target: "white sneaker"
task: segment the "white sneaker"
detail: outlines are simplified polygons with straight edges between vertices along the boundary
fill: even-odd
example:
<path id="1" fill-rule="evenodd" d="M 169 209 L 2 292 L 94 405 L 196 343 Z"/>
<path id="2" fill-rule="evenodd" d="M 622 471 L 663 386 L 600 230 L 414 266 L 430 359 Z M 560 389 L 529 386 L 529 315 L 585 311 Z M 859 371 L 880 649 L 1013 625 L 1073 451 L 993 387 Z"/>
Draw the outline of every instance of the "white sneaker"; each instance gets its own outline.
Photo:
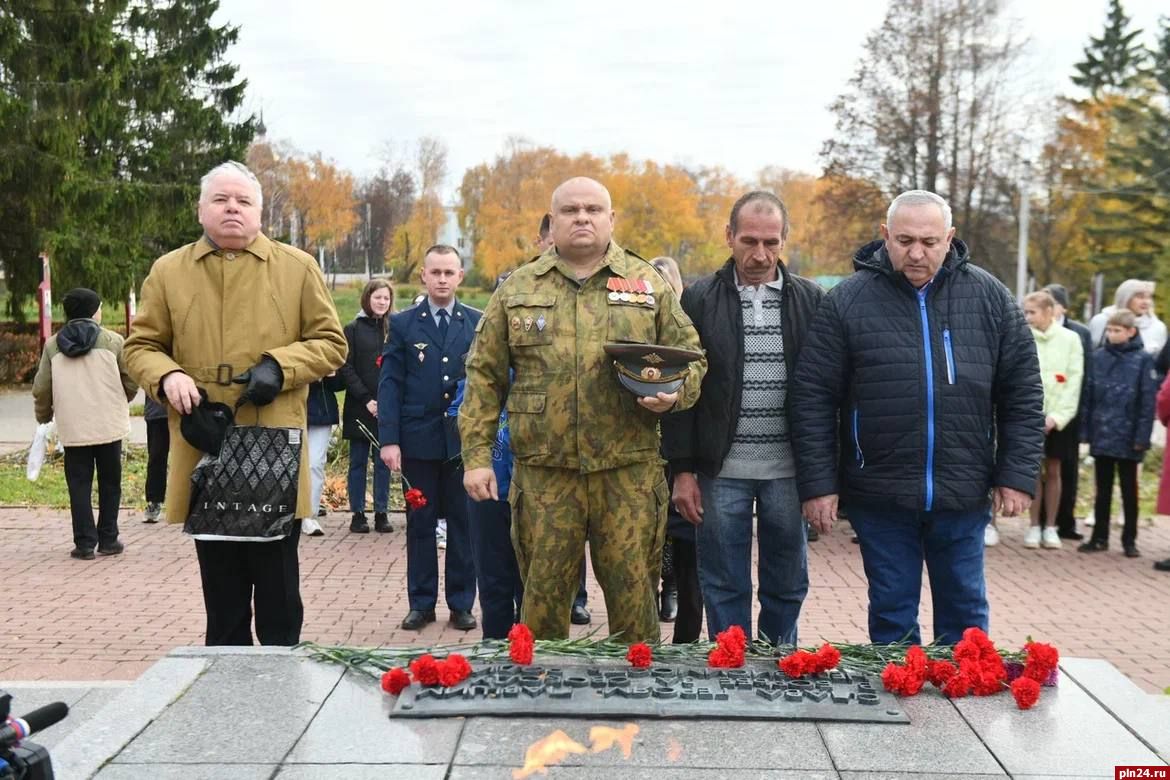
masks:
<path id="1" fill-rule="evenodd" d="M 1029 549 L 1039 549 L 1042 535 L 1040 526 L 1030 526 L 1026 532 L 1024 537 L 1023 546 Z"/>
<path id="2" fill-rule="evenodd" d="M 999 542 L 999 536 L 998 531 L 995 525 L 989 523 L 985 528 L 984 541 L 986 547 L 991 547 L 996 546 Z"/>
<path id="3" fill-rule="evenodd" d="M 1063 545 L 1056 528 L 1050 527 L 1045 527 L 1042 532 L 1041 546 L 1047 549 L 1060 549 Z"/>
<path id="4" fill-rule="evenodd" d="M 1095 516 L 1091 515 L 1083 520 L 1083 525 L 1087 527 L 1093 527 L 1095 524 Z"/>
<path id="5" fill-rule="evenodd" d="M 304 518 L 302 521 L 302 532 L 310 536 L 323 536 L 324 534 L 322 527 L 314 518 Z"/>

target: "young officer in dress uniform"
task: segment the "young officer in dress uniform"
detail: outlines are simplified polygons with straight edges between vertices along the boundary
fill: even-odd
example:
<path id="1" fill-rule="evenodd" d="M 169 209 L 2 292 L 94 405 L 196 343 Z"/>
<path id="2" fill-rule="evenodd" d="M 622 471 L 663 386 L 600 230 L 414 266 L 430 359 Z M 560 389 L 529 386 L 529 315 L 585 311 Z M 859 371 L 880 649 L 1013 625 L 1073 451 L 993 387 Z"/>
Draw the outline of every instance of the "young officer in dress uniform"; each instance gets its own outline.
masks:
<path id="1" fill-rule="evenodd" d="M 463 487 L 463 467 L 457 427 L 444 424 L 445 413 L 456 396 L 456 385 L 464 375 L 464 357 L 468 353 L 481 312 L 456 301 L 455 293 L 463 277 L 461 258 L 455 248 L 437 244 L 426 251 L 421 276 L 428 298 L 391 318 L 389 338 L 383 355 L 378 394 L 378 418 L 382 460 L 394 471 L 401 471 L 411 486 L 422 491 L 428 504 L 407 511 L 407 564 L 409 611 L 401 627 L 415 631 L 434 621 L 438 590 L 438 564 L 435 537 L 437 518 L 446 517 L 448 532 L 445 568 L 445 591 L 452 626 L 460 630 L 472 630 L 478 625 L 471 611 L 476 596 L 475 572 L 467 523 L 467 496 Z"/>

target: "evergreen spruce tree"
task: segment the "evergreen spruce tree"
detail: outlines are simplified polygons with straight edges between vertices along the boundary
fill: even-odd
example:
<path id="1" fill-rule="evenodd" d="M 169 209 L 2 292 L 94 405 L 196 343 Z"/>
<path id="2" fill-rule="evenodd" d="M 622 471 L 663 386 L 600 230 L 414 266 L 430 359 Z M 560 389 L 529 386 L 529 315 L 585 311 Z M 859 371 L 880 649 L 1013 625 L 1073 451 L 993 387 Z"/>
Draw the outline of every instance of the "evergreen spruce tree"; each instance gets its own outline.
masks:
<path id="1" fill-rule="evenodd" d="M 1089 45 L 1083 49 L 1085 59 L 1074 66 L 1077 74 L 1071 78 L 1074 84 L 1087 90 L 1095 100 L 1103 90 L 1124 90 L 1133 86 L 1146 62 L 1147 56 L 1146 48 L 1136 41 L 1142 29 L 1129 29 L 1131 20 L 1125 13 L 1119 0 L 1110 0 L 1105 29 L 1101 37 L 1091 37 Z"/>
<path id="2" fill-rule="evenodd" d="M 223 56 L 238 34 L 236 28 L 211 25 L 218 0 L 9 0 L 0 11 L 0 176 L 0 257 L 7 275 L 10 314 L 16 317 L 37 283 L 36 253 L 50 251 L 56 289 L 83 284 L 114 300 L 121 300 L 132 285 L 140 283 L 154 257 L 200 234 L 192 215 L 200 175 L 224 159 L 242 159 L 255 128 L 253 119 L 235 120 L 246 86 Z"/>

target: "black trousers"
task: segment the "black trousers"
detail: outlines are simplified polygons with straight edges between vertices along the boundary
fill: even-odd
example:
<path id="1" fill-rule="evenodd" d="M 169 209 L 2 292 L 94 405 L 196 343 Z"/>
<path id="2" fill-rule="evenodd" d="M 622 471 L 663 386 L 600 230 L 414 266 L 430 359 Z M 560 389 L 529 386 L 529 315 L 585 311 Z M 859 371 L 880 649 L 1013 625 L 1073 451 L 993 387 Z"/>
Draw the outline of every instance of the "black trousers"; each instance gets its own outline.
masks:
<path id="1" fill-rule="evenodd" d="M 1137 472 L 1139 461 L 1095 456 L 1096 497 L 1095 502 L 1095 522 L 1091 539 L 1098 542 L 1108 542 L 1114 470 L 1118 473 L 1121 493 L 1124 522 L 1121 539 L 1124 548 L 1136 544 L 1138 512 L 1138 495 Z"/>
<path id="2" fill-rule="evenodd" d="M 484 639 L 505 639 L 513 624 L 518 623 L 522 602 L 523 586 L 511 538 L 511 511 L 509 502 L 487 500 L 479 502 L 468 499 L 469 525 L 478 586 Z"/>
<path id="3" fill-rule="evenodd" d="M 148 458 L 145 497 L 147 503 L 163 504 L 165 497 L 170 442 L 169 425 L 167 418 L 146 420 Z"/>
<path id="4" fill-rule="evenodd" d="M 677 590 L 677 599 L 678 611 L 674 626 L 673 644 L 691 643 L 698 640 L 700 636 L 703 616 L 703 600 L 699 581 L 696 545 L 694 541 L 672 537 L 668 540 L 673 546 L 673 577 Z"/>
<path id="5" fill-rule="evenodd" d="M 75 547 L 91 550 L 95 547 L 109 545 L 118 539 L 118 517 L 121 495 L 121 457 L 122 441 L 105 444 L 64 448 L 64 469 L 70 502 Z M 96 528 L 92 505 L 92 495 L 95 466 L 97 471 L 99 512 Z"/>
<path id="6" fill-rule="evenodd" d="M 1056 517 L 1056 526 L 1059 532 L 1067 533 L 1076 531 L 1075 509 L 1079 479 L 1080 458 L 1078 453 L 1075 457 L 1061 459 L 1061 492 Z M 1070 434 L 1079 441 L 1079 420 L 1075 417 L 1066 427 L 1066 431 L 1072 430 Z M 1046 512 L 1042 505 L 1041 516 L 1041 525 L 1045 525 Z"/>
<path id="7" fill-rule="evenodd" d="M 573 603 L 573 606 L 587 607 L 586 570 L 586 562 L 584 556 L 580 562 L 579 571 L 579 588 Z"/>
<path id="8" fill-rule="evenodd" d="M 409 609 L 424 611 L 434 609 L 438 600 L 439 574 L 435 535 L 438 517 L 447 520 L 448 537 L 444 565 L 446 602 L 450 610 L 472 610 L 476 593 L 475 568 L 467 519 L 468 497 L 463 485 L 463 468 L 460 462 L 415 459 L 404 456 L 402 466 L 404 475 L 412 486 L 422 491 L 428 502 L 425 506 L 407 511 L 407 574 Z"/>
<path id="9" fill-rule="evenodd" d="M 279 541 L 261 542 L 195 540 L 207 618 L 206 645 L 252 645 L 252 605 L 254 599 L 256 636 L 262 645 L 294 645 L 298 643 L 303 622 L 303 606 L 299 591 L 299 573 L 298 546 L 302 522 L 298 519 L 293 522 L 288 536 Z"/>

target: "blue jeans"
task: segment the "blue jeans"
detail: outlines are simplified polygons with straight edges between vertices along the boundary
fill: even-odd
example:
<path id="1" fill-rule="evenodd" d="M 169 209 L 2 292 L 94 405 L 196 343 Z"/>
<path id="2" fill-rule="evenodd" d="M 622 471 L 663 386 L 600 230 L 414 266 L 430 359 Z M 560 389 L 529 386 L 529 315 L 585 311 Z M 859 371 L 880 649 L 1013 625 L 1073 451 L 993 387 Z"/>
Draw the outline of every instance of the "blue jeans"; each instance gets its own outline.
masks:
<path id="1" fill-rule="evenodd" d="M 747 636 L 752 637 L 752 581 L 751 570 L 753 503 L 757 508 L 759 550 L 758 571 L 760 612 L 758 634 L 772 643 L 796 644 L 799 614 L 808 589 L 807 548 L 805 529 L 794 479 L 754 480 L 709 478 L 698 475 L 704 515 L 696 535 L 699 576 L 710 638 L 733 625 L 740 625 Z"/>
<path id="2" fill-rule="evenodd" d="M 935 642 L 953 644 L 960 640 L 964 629 L 975 626 L 987 631 L 989 618 L 984 569 L 984 530 L 991 517 L 988 506 L 970 510 L 921 512 L 892 509 L 886 510 L 848 505 L 847 516 L 857 534 L 869 587 L 869 629 L 871 642 L 882 644 L 898 642 L 921 643 L 918 613 L 922 584 L 922 569 L 925 562 L 931 586 Z"/>
<path id="3" fill-rule="evenodd" d="M 381 461 L 379 454 L 368 441 L 350 441 L 350 457 L 347 484 L 350 512 L 365 512 L 365 502 L 368 462 L 373 451 L 373 480 L 374 512 L 388 512 L 390 476 L 389 468 Z"/>

